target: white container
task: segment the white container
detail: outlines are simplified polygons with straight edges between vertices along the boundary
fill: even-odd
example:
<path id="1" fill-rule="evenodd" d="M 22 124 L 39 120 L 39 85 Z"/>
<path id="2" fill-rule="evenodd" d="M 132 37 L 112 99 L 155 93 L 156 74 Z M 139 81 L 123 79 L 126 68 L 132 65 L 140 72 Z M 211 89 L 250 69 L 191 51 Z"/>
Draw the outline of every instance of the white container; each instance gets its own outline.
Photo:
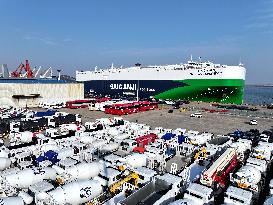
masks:
<path id="1" fill-rule="evenodd" d="M 135 153 L 131 155 L 130 155 L 125 158 L 125 163 L 131 167 L 135 168 L 142 167 L 147 165 L 147 155 L 143 154 Z"/>
<path id="2" fill-rule="evenodd" d="M 104 145 L 106 146 L 101 147 L 100 151 L 105 152 L 110 152 L 118 149 L 119 148 L 119 144 L 117 143 L 110 143 L 108 144 Z"/>
<path id="3" fill-rule="evenodd" d="M 26 143 L 31 142 L 33 137 L 33 133 L 29 131 L 24 131 L 26 132 L 19 133 L 21 134 L 20 139 L 21 142 Z"/>
<path id="4" fill-rule="evenodd" d="M 10 167 L 11 163 L 11 160 L 8 158 L 4 157 L 0 157 L 0 169 L 1 171 L 9 167 Z"/>
<path id="5" fill-rule="evenodd" d="M 90 163 L 81 163 L 74 166 L 70 167 L 66 169 L 66 173 L 70 175 L 72 179 L 76 179 L 78 180 L 85 179 L 89 179 L 94 177 L 98 175 L 102 169 L 103 167 L 101 163 L 97 162 L 94 162 Z"/>
<path id="6" fill-rule="evenodd" d="M 0 152 L 0 157 L 3 157 L 8 158 L 9 151 L 4 149 L 1 149 Z"/>
<path id="7" fill-rule="evenodd" d="M 92 145 L 93 148 L 99 148 L 106 145 L 107 143 L 107 141 L 105 140 L 97 140 L 93 142 Z"/>
<path id="8" fill-rule="evenodd" d="M 47 193 L 51 196 L 50 199 L 52 200 L 51 204 L 53 201 L 57 204 L 71 204 L 73 205 L 85 203 L 98 196 L 102 193 L 102 187 L 99 181 L 93 180 L 83 180 L 81 181 L 73 182 L 57 188 L 54 190 Z"/>
<path id="9" fill-rule="evenodd" d="M 91 136 L 83 136 L 81 137 L 80 138 L 80 142 L 84 143 L 85 144 L 89 144 L 94 143 L 92 142 L 96 140 Z"/>
<path id="10" fill-rule="evenodd" d="M 56 151 L 58 153 L 58 157 L 57 158 L 61 160 L 62 160 L 69 157 L 74 155 L 74 149 L 72 148 L 66 148 Z"/>
<path id="11" fill-rule="evenodd" d="M 41 150 L 41 152 L 46 152 L 50 150 L 55 151 L 59 149 L 58 145 L 56 144 L 51 144 L 50 143 L 42 145 Z"/>
<path id="12" fill-rule="evenodd" d="M 45 179 L 55 180 L 56 178 L 56 170 L 48 167 L 42 168 L 34 167 L 36 168 L 33 168 L 25 169 L 16 173 L 9 175 L 8 175 L 5 177 L 7 182 L 12 186 L 18 188 L 28 188 L 29 186 L 38 182 L 40 182 Z"/>

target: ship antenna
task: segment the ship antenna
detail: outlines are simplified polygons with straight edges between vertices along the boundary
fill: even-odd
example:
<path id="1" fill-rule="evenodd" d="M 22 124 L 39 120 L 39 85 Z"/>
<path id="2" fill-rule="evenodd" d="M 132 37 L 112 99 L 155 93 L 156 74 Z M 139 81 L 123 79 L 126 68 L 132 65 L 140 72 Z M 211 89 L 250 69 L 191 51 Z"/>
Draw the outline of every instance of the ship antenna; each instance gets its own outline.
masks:
<path id="1" fill-rule="evenodd" d="M 191 55 L 191 58 L 190 58 L 192 62 L 192 53 Z"/>
<path id="2" fill-rule="evenodd" d="M 111 69 L 114 69 L 113 63 L 112 62 Z"/>
<path id="3" fill-rule="evenodd" d="M 240 56 L 239 62 L 239 66 L 243 66 L 243 64 L 241 60 L 241 58 Z"/>

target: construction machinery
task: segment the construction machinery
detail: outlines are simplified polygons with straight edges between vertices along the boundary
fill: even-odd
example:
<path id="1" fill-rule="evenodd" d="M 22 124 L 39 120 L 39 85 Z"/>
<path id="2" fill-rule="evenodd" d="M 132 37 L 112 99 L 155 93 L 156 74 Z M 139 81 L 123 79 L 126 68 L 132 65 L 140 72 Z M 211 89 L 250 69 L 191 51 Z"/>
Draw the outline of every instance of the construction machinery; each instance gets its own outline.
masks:
<path id="1" fill-rule="evenodd" d="M 227 183 L 227 178 L 228 174 L 232 172 L 236 167 L 238 163 L 237 156 L 236 152 L 234 148 L 228 148 L 207 170 L 201 175 L 201 177 L 200 181 L 203 185 L 211 187 L 214 189 L 223 188 L 225 188 Z"/>
<path id="2" fill-rule="evenodd" d="M 25 64 L 21 63 L 20 64 L 16 70 L 12 72 L 11 71 L 11 75 L 10 73 L 11 77 L 23 77 L 32 78 L 34 77 L 33 72 L 30 67 L 28 60 L 27 59 Z M 25 71 L 25 73 L 22 72 Z"/>
<path id="3" fill-rule="evenodd" d="M 194 160 L 201 159 L 206 159 L 207 157 L 207 151 L 205 147 L 203 147 L 195 154 L 194 159 Z"/>
<path id="4" fill-rule="evenodd" d="M 132 179 L 133 183 L 133 186 L 138 187 L 138 185 L 139 175 L 137 173 L 133 172 L 131 172 L 131 173 L 120 180 L 112 184 L 109 188 L 110 193 L 114 195 L 115 195 L 125 183 L 129 183 Z"/>

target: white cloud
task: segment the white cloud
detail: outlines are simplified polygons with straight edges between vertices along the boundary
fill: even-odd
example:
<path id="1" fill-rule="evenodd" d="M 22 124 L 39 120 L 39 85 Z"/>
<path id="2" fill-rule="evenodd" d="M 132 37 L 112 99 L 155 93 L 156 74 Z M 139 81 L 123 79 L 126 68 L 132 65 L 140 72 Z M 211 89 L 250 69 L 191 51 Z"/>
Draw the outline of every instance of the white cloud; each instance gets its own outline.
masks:
<path id="1" fill-rule="evenodd" d="M 71 42 L 73 40 L 70 38 L 65 38 L 64 37 L 63 42 Z"/>
<path id="2" fill-rule="evenodd" d="M 273 32 L 273 0 L 266 0 L 268 1 L 263 1 L 259 8 L 256 9 L 253 14 L 249 19 L 249 23 L 246 25 L 245 26 L 246 29 L 253 30 L 262 33 L 271 33 L 272 30 Z"/>
<path id="3" fill-rule="evenodd" d="M 57 45 L 57 44 L 56 42 L 49 39 L 50 38 L 41 37 L 30 35 L 25 35 L 23 38 L 26 40 L 32 40 L 39 41 L 47 45 L 52 45 L 50 46 Z"/>

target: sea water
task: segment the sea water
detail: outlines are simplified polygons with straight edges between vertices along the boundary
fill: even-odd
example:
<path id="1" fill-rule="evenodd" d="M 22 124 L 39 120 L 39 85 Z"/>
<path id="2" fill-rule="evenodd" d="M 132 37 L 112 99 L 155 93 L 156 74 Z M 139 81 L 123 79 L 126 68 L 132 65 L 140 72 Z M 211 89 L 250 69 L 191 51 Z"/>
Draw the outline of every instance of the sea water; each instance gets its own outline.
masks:
<path id="1" fill-rule="evenodd" d="M 246 85 L 245 87 L 244 102 L 244 103 L 249 104 L 256 104 L 260 105 L 265 104 L 269 104 L 273 103 L 273 87 L 259 86 Z"/>

